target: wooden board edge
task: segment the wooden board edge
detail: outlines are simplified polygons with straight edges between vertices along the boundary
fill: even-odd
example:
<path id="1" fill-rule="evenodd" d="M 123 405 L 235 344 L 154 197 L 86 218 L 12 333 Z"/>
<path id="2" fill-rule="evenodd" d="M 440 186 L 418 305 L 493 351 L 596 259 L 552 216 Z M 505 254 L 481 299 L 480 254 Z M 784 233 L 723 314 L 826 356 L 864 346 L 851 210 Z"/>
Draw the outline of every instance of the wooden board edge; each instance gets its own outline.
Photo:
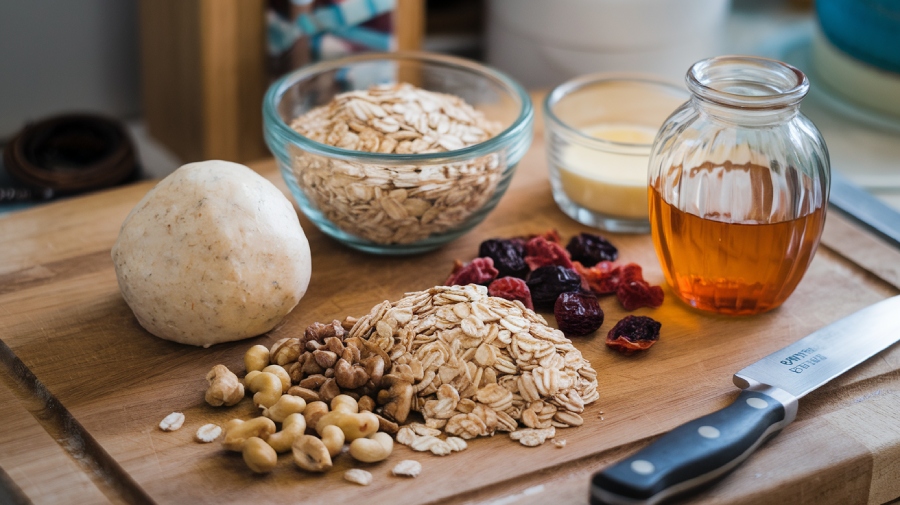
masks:
<path id="1" fill-rule="evenodd" d="M 65 500 L 71 503 L 96 503 L 99 499 L 118 504 L 154 504 L 149 496 L 82 426 L 62 404 L 37 378 L 4 342 L 0 339 L 0 366 L 5 370 L 0 386 L 18 401 L 6 403 L 3 416 L 32 416 L 35 423 L 28 427 L 39 439 L 40 447 L 52 455 L 53 461 L 64 464 L 71 469 L 77 469 L 81 473 L 70 473 L 72 486 L 68 488 Z M 30 496 L 29 488 L 17 490 L 7 487 L 7 491 L 15 498 L 27 497 L 28 502 L 43 503 L 39 497 Z M 32 475 L 28 482 L 39 492 L 41 480 L 40 476 Z M 2 470 L 8 474 L 14 467 L 8 466 Z M 41 436 L 40 429 L 45 430 L 46 438 Z"/>

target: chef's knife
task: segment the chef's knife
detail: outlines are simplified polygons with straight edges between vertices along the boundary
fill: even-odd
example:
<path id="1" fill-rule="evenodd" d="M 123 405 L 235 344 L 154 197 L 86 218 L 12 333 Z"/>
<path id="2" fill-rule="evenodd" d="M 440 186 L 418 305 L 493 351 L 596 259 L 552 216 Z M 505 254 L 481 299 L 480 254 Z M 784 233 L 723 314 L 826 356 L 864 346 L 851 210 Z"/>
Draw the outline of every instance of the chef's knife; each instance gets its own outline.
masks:
<path id="1" fill-rule="evenodd" d="M 868 307 L 817 331 L 737 372 L 732 381 L 742 389 L 736 400 L 728 407 L 677 427 L 637 453 L 594 475 L 591 484 L 591 504 L 654 504 L 722 477 L 743 461 L 765 441 L 793 421 L 796 415 L 798 399 L 900 340 L 900 295 Z"/>

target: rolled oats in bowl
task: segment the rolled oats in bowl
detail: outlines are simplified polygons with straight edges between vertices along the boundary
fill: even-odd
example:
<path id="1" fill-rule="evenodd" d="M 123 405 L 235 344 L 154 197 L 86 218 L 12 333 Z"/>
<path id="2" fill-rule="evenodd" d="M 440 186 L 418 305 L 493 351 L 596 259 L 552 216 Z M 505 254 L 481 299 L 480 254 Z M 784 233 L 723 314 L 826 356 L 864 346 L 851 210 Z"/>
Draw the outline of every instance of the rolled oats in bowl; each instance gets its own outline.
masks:
<path id="1" fill-rule="evenodd" d="M 267 143 L 277 157 L 287 183 L 302 211 L 325 233 L 357 249 L 384 254 L 413 253 L 432 249 L 456 238 L 475 226 L 492 210 L 507 187 L 517 163 L 531 142 L 532 110 L 527 93 L 511 80 L 484 66 L 456 58 L 415 53 L 396 53 L 357 56 L 307 67 L 276 82 L 267 95 L 264 107 Z"/>
<path id="2" fill-rule="evenodd" d="M 298 150 L 293 160 L 293 171 L 310 199 L 319 207 L 328 219 L 345 231 L 379 244 L 409 244 L 449 230 L 462 224 L 494 194 L 503 168 L 498 154 L 493 153 L 463 162 L 427 165 L 384 165 L 355 161 L 338 160 Z M 348 92 L 335 96 L 329 104 L 315 108 L 294 120 L 290 126 L 304 137 L 329 145 L 351 150 L 388 154 L 429 154 L 457 150 L 483 142 L 501 131 L 500 123 L 487 120 L 484 115 L 457 96 L 432 92 L 404 83 L 373 86 L 367 90 Z"/>

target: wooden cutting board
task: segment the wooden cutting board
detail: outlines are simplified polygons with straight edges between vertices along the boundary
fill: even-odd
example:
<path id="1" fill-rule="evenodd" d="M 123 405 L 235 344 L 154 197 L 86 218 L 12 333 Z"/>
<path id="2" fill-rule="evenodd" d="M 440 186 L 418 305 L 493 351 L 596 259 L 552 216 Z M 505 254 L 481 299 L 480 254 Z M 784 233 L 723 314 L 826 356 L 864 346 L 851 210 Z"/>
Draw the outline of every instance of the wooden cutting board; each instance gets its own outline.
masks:
<path id="1" fill-rule="evenodd" d="M 327 475 L 304 474 L 284 455 L 277 470 L 266 476 L 251 475 L 238 454 L 191 440 L 198 426 L 252 416 L 249 399 L 229 410 L 204 404 L 205 372 L 219 362 L 240 373 L 244 351 L 254 344 L 269 345 L 282 337 L 298 335 L 312 322 L 362 315 L 379 302 L 442 283 L 455 259 L 472 259 L 481 240 L 557 229 L 566 238 L 587 229 L 564 216 L 553 203 L 546 174 L 545 151 L 539 128 L 532 148 L 521 163 L 510 190 L 487 220 L 461 239 L 437 251 L 412 257 L 375 257 L 341 247 L 301 218 L 312 248 L 313 275 L 308 294 L 280 326 L 268 334 L 245 341 L 200 349 L 163 341 L 143 331 L 120 296 L 109 253 L 123 218 L 153 184 L 144 183 L 59 202 L 0 218 L 0 356 L 3 367 L 0 418 L 0 501 L 46 503 L 382 503 L 481 502 L 504 503 L 586 503 L 590 473 L 637 449 L 674 426 L 728 404 L 737 392 L 730 379 L 734 371 L 836 319 L 900 291 L 900 253 L 831 212 L 824 242 L 798 289 L 782 308 L 756 317 L 720 317 L 692 311 L 668 291 L 662 308 L 637 310 L 662 322 L 661 341 L 647 353 L 627 358 L 606 349 L 605 333 L 626 314 L 612 297 L 601 301 L 607 320 L 597 334 L 574 341 L 599 372 L 600 400 L 586 409 L 584 427 L 559 431 L 566 447 L 523 448 L 503 434 L 470 442 L 468 450 L 445 457 L 413 452 L 399 445 L 387 462 L 359 466 L 343 455 Z M 824 504 L 885 503 L 900 495 L 900 349 L 896 346 L 801 400 L 798 420 L 725 479 L 690 502 L 716 504 L 765 503 Z M 650 282 L 664 284 L 649 235 L 609 235 L 624 262 L 639 262 Z M 389 470 L 401 459 L 418 459 L 425 469 L 417 479 L 392 478 Z M 356 465 L 374 473 L 374 484 L 364 488 L 342 481 L 342 472 Z M 186 413 L 183 429 L 165 434 L 156 425 L 172 411 Z M 252 167 L 286 190 L 272 160 Z"/>

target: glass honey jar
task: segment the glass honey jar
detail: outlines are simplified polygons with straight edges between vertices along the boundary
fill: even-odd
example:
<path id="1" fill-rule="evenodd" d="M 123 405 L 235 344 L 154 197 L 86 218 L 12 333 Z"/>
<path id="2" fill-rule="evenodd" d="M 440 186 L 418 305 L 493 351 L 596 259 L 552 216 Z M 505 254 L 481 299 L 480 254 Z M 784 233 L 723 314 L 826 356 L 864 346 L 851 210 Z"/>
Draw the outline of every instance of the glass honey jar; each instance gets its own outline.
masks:
<path id="1" fill-rule="evenodd" d="M 724 56 L 703 60 L 690 67 L 685 79 L 692 97 L 666 120 L 656 137 L 649 162 L 649 212 L 653 242 L 667 281 L 676 296 L 695 308 L 725 314 L 747 315 L 765 312 L 781 305 L 796 288 L 815 254 L 824 225 L 830 184 L 829 153 L 819 131 L 798 109 L 810 86 L 807 77 L 799 70 L 782 62 L 758 57 Z"/>

